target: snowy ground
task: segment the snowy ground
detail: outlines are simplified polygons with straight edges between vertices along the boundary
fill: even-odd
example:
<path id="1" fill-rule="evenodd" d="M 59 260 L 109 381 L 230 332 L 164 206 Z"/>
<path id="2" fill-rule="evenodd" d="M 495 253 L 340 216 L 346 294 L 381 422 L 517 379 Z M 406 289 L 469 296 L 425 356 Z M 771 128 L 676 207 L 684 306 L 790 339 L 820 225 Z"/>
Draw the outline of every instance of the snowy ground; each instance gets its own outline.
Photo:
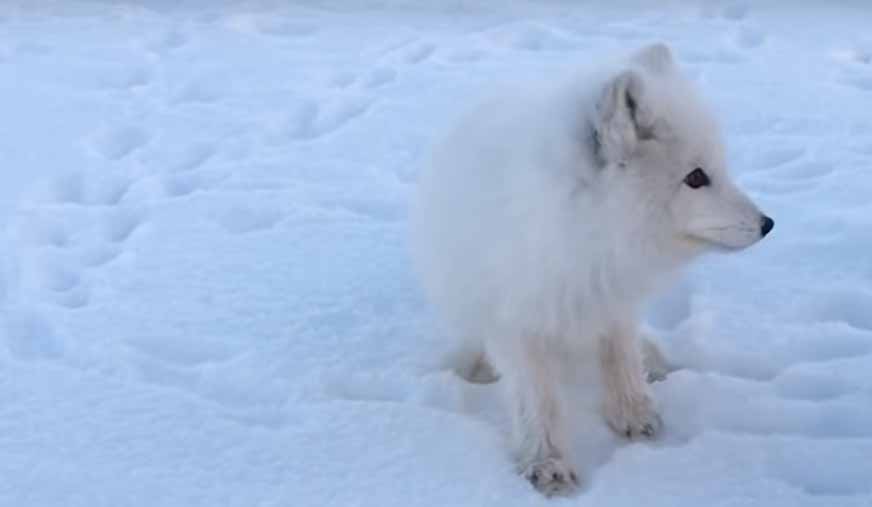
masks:
<path id="1" fill-rule="evenodd" d="M 3 2 L 0 8 L 0 156 L 0 225 L 7 229 L 0 269 L 0 506 L 388 506 L 655 505 L 872 506 L 872 189 L 872 7 L 828 7 L 822 1 L 788 9 L 775 2 L 680 4 L 641 8 L 554 1 L 531 4 L 451 1 L 424 8 L 412 2 L 335 2 L 283 6 L 208 3 L 175 8 L 169 0 L 137 7 L 116 2 Z M 668 429 L 659 443 L 622 443 L 597 418 L 580 422 L 575 446 L 586 486 L 572 499 L 546 501 L 515 474 L 504 449 L 497 386 L 468 386 L 436 365 L 441 350 L 410 269 L 405 247 L 406 202 L 424 149 L 455 111 L 487 81 L 564 71 L 591 55 L 634 47 L 655 40 L 667 40 L 722 115 L 738 180 L 776 221 L 775 233 L 746 253 L 705 260 L 651 312 L 665 351 L 683 368 L 655 387 Z"/>

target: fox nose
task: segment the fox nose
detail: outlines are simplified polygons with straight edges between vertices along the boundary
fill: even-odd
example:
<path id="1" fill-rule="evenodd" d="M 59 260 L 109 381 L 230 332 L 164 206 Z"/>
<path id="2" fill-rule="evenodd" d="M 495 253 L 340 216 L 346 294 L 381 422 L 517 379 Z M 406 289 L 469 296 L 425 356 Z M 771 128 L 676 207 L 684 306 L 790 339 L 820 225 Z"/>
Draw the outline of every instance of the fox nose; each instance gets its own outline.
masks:
<path id="1" fill-rule="evenodd" d="M 765 237 L 774 227 L 774 221 L 770 217 L 763 215 L 761 218 L 761 237 Z"/>

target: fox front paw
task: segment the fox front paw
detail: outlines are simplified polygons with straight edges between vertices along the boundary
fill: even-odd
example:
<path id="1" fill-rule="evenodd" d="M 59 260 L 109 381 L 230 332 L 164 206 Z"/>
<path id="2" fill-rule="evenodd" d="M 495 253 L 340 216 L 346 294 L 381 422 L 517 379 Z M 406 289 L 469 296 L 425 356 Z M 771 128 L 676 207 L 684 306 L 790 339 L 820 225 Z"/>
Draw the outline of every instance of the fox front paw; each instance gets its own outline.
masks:
<path id="1" fill-rule="evenodd" d="M 662 429 L 663 423 L 661 417 L 654 408 L 651 400 L 647 395 L 632 401 L 628 400 L 614 401 L 606 404 L 606 419 L 610 427 L 618 434 L 632 440 L 641 438 L 652 439 L 656 437 Z"/>
<path id="2" fill-rule="evenodd" d="M 562 459 L 554 458 L 547 459 L 535 462 L 526 467 L 523 473 L 524 477 L 540 492 L 548 497 L 557 496 L 566 496 L 570 494 L 577 488 L 579 483 L 577 475 L 572 467 Z"/>

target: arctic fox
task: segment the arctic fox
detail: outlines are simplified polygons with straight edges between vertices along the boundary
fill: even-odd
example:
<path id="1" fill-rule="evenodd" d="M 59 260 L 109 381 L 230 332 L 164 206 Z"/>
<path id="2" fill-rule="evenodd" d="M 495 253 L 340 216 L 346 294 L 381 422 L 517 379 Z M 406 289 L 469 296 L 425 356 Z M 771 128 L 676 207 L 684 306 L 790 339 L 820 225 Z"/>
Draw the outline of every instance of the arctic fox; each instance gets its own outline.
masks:
<path id="1" fill-rule="evenodd" d="M 593 357 L 600 370 L 605 421 L 620 435 L 653 438 L 662 425 L 646 383 L 637 321 L 641 305 L 668 276 L 699 254 L 711 250 L 738 250 L 752 245 L 772 230 L 773 224 L 730 180 L 718 126 L 677 66 L 667 45 L 654 44 L 630 53 L 616 63 L 587 73 L 559 86 L 532 88 L 496 97 L 471 112 L 438 144 L 421 176 L 412 220 L 414 256 L 426 291 L 451 332 L 466 341 L 468 376 L 497 373 L 505 389 L 513 421 L 513 448 L 520 471 L 540 492 L 549 495 L 570 493 L 579 482 L 569 455 L 565 402 L 560 388 L 564 378 L 581 364 L 580 357 Z"/>

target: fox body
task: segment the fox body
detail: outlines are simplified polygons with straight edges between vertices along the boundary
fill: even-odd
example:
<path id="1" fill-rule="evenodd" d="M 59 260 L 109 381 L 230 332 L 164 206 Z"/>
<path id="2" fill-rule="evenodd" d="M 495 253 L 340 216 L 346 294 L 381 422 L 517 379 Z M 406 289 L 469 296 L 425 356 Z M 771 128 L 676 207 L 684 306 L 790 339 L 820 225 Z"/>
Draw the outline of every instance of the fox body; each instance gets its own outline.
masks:
<path id="1" fill-rule="evenodd" d="M 435 148 L 421 177 L 412 219 L 414 257 L 426 291 L 453 336 L 461 337 L 465 353 L 456 366 L 470 377 L 490 369 L 502 378 L 513 422 L 513 448 L 521 472 L 545 495 L 569 493 L 578 482 L 569 454 L 561 376 L 582 356 L 597 358 L 604 394 L 603 413 L 610 426 L 623 435 L 653 437 L 662 425 L 646 383 L 638 327 L 640 308 L 663 283 L 699 254 L 713 250 L 738 250 L 751 245 L 767 234 L 774 224 L 730 181 L 718 124 L 674 61 L 667 45 L 653 44 L 603 66 L 595 66 L 558 85 L 534 86 L 496 95 L 466 114 Z"/>

